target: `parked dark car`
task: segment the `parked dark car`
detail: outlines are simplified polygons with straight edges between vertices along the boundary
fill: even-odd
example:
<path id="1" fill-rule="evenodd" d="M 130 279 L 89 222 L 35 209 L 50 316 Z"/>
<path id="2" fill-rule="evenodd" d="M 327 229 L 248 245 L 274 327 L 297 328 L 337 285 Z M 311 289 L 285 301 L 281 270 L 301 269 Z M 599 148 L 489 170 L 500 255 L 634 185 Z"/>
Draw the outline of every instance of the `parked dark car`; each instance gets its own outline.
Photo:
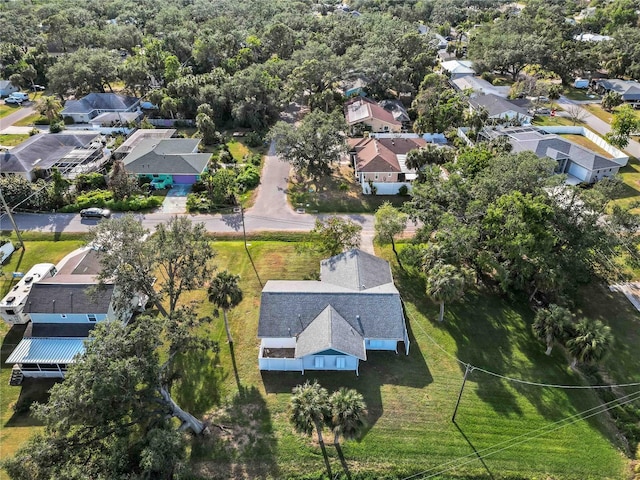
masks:
<path id="1" fill-rule="evenodd" d="M 84 209 L 80 211 L 80 216 L 83 218 L 111 218 L 111 210 L 105 209 L 95 207 L 91 208 Z"/>

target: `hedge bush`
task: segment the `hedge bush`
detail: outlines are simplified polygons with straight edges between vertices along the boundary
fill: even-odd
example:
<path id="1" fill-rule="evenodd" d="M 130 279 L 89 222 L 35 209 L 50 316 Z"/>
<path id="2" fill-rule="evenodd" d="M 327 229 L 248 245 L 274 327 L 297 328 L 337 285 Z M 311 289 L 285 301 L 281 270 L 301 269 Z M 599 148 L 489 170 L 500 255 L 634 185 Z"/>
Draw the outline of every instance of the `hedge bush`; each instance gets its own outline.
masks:
<path id="1" fill-rule="evenodd" d="M 118 201 L 114 200 L 112 192 L 105 190 L 94 190 L 78 195 L 75 203 L 66 206 L 60 209 L 61 212 L 76 212 L 85 208 L 96 207 L 106 208 L 115 211 L 137 211 L 149 209 L 162 205 L 163 197 L 138 195 L 132 196 L 124 200 Z"/>

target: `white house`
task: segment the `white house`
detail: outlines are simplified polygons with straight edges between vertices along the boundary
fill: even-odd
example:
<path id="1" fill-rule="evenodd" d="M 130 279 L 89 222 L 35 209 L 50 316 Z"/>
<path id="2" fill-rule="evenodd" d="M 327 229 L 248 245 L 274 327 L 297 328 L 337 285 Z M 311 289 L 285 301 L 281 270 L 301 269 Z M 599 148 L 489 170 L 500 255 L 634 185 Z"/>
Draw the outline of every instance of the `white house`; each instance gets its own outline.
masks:
<path id="1" fill-rule="evenodd" d="M 260 370 L 274 371 L 297 371 L 318 370 L 359 371 L 359 362 L 367 359 L 367 351 L 376 350 L 398 352 L 398 342 L 404 342 L 405 354 L 409 352 L 409 341 L 399 293 L 394 284 L 388 262 L 360 250 L 356 249 L 321 261 L 320 281 L 268 281 L 262 291 L 258 332 L 261 341 L 258 360 Z"/>

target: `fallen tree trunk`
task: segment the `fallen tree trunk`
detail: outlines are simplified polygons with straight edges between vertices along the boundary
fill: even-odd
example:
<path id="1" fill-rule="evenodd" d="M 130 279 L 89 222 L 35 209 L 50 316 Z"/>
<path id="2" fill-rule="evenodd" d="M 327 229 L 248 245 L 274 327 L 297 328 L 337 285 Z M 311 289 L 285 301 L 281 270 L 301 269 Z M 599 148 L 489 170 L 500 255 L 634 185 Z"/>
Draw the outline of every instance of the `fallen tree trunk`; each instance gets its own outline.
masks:
<path id="1" fill-rule="evenodd" d="M 165 401 L 171 410 L 171 414 L 183 422 L 180 428 L 182 430 L 190 429 L 197 435 L 201 435 L 205 428 L 204 423 L 196 418 L 194 416 L 180 408 L 171 397 L 165 387 L 161 387 L 159 391 Z"/>

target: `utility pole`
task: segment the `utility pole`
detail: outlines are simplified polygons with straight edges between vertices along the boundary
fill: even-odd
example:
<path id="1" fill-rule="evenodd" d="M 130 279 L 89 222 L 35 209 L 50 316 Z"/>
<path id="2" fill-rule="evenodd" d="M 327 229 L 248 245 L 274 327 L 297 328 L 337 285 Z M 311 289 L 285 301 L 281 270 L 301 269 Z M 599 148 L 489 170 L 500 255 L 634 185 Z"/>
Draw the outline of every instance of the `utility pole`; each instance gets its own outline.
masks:
<path id="1" fill-rule="evenodd" d="M 2 203 L 4 209 L 9 217 L 12 224 L 14 230 L 18 239 L 19 245 L 20 248 L 25 249 L 24 243 L 22 239 L 21 234 L 18 228 L 14 218 L 11 210 L 7 204 L 1 189 L 0 190 L 0 199 Z"/>
<path id="2" fill-rule="evenodd" d="M 247 242 L 245 225 L 244 212 L 244 210 L 242 205 L 240 202 L 240 208 L 242 223 L 243 235 L 245 251 L 246 249 L 248 252 L 248 247 Z"/>
<path id="3" fill-rule="evenodd" d="M 451 419 L 453 423 L 455 423 L 455 419 L 462 396 L 468 375 L 468 374 L 472 372 L 474 368 L 469 364 L 466 364 L 466 369 L 464 374 L 463 381 L 461 387 L 455 407 L 453 414 Z"/>

